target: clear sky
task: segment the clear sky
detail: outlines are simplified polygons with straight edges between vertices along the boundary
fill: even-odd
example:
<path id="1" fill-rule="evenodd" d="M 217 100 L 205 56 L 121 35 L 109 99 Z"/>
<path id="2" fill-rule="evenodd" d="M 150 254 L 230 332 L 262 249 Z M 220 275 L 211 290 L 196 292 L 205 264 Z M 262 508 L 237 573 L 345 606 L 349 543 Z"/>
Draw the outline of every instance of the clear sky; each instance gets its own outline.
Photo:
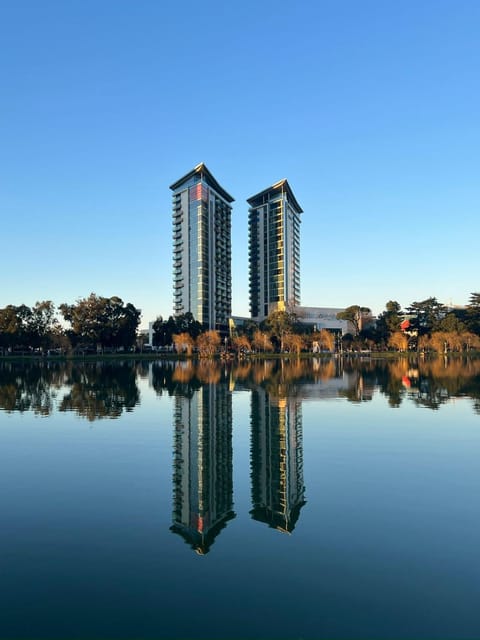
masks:
<path id="1" fill-rule="evenodd" d="M 390 298 L 404 306 L 433 295 L 443 302 L 466 304 L 471 292 L 480 290 L 480 3 L 476 0 L 390 0 L 193 1 L 59 0 L 0 0 L 0 307 L 49 299 L 58 305 L 95 293 L 105 296 L 117 295 L 143 309 L 143 327 L 155 316 L 172 314 L 171 193 L 168 187 L 202 160 L 234 199 L 232 231 L 233 313 L 248 316 L 247 197 L 286 177 L 304 211 L 301 229 L 301 296 L 303 305 L 343 307 L 356 303 L 381 313 Z"/>

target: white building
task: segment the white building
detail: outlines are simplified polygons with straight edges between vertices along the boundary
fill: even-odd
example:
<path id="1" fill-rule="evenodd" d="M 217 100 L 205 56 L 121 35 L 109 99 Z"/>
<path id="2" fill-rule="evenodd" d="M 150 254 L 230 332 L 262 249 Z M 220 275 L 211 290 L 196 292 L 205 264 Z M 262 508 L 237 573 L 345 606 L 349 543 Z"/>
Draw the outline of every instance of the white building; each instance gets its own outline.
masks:
<path id="1" fill-rule="evenodd" d="M 312 326 L 314 330 L 319 331 L 323 329 L 332 330 L 339 332 L 341 331 L 342 335 L 353 332 L 353 327 L 346 321 L 337 319 L 337 314 L 345 310 L 344 308 L 333 308 L 311 307 L 298 306 L 293 309 L 300 323 Z"/>

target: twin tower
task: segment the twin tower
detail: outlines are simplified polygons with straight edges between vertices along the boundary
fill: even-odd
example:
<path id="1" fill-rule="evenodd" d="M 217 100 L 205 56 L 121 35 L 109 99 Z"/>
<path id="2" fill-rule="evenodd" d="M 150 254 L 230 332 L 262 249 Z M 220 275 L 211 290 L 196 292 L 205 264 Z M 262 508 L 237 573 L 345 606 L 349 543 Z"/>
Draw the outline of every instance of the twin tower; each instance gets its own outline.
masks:
<path id="1" fill-rule="evenodd" d="M 173 257 L 174 279 L 174 314 L 178 315 L 190 312 L 205 328 L 225 331 L 228 327 L 232 304 L 231 271 L 231 217 L 233 197 L 222 188 L 205 165 L 201 163 L 170 187 L 173 192 Z M 248 199 L 249 209 L 249 277 L 250 311 L 253 320 L 262 321 L 270 312 L 300 305 L 300 215 L 302 211 L 286 179 L 284 179 Z"/>

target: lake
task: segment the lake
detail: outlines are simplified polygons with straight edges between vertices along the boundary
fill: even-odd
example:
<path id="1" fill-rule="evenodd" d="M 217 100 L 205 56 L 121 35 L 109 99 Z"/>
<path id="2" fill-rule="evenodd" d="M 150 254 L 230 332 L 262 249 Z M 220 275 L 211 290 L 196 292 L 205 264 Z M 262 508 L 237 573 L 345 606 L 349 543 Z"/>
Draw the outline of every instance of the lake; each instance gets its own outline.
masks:
<path id="1" fill-rule="evenodd" d="M 478 638 L 480 634 L 480 558 L 480 360 L 390 361 L 364 359 L 350 360 L 261 360 L 236 364 L 146 361 L 62 363 L 0 362 L 0 482 L 1 638 L 182 638 L 187 639 L 442 638 Z"/>

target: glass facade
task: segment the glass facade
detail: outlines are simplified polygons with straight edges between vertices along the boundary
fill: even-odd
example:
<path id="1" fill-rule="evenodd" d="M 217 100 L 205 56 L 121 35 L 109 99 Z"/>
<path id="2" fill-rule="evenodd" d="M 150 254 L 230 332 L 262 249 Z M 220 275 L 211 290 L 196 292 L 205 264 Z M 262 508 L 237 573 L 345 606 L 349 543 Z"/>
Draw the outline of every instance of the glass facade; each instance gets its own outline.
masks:
<path id="1" fill-rule="evenodd" d="M 251 517 L 283 532 L 292 532 L 298 519 L 301 508 L 305 504 L 303 476 L 303 446 L 301 400 L 267 393 L 263 388 L 252 389 L 251 452 L 252 505 Z"/>
<path id="2" fill-rule="evenodd" d="M 173 266 L 174 314 L 178 315 L 190 312 L 205 328 L 226 330 L 231 312 L 231 203 L 233 199 L 217 182 L 204 164 L 200 164 L 192 171 L 170 187 L 173 192 Z"/>
<path id="3" fill-rule="evenodd" d="M 191 397 L 176 396 L 174 408 L 173 513 L 172 531 L 181 535 L 190 546 L 202 555 L 208 552 L 217 535 L 234 516 L 233 507 L 233 460 L 232 437 L 232 396 L 226 384 L 208 384 L 194 391 Z"/>
<path id="4" fill-rule="evenodd" d="M 286 180 L 283 180 L 248 200 L 249 206 L 249 270 L 250 310 L 252 318 L 262 321 L 272 310 L 283 310 L 300 304 L 300 216 L 302 212 Z"/>

